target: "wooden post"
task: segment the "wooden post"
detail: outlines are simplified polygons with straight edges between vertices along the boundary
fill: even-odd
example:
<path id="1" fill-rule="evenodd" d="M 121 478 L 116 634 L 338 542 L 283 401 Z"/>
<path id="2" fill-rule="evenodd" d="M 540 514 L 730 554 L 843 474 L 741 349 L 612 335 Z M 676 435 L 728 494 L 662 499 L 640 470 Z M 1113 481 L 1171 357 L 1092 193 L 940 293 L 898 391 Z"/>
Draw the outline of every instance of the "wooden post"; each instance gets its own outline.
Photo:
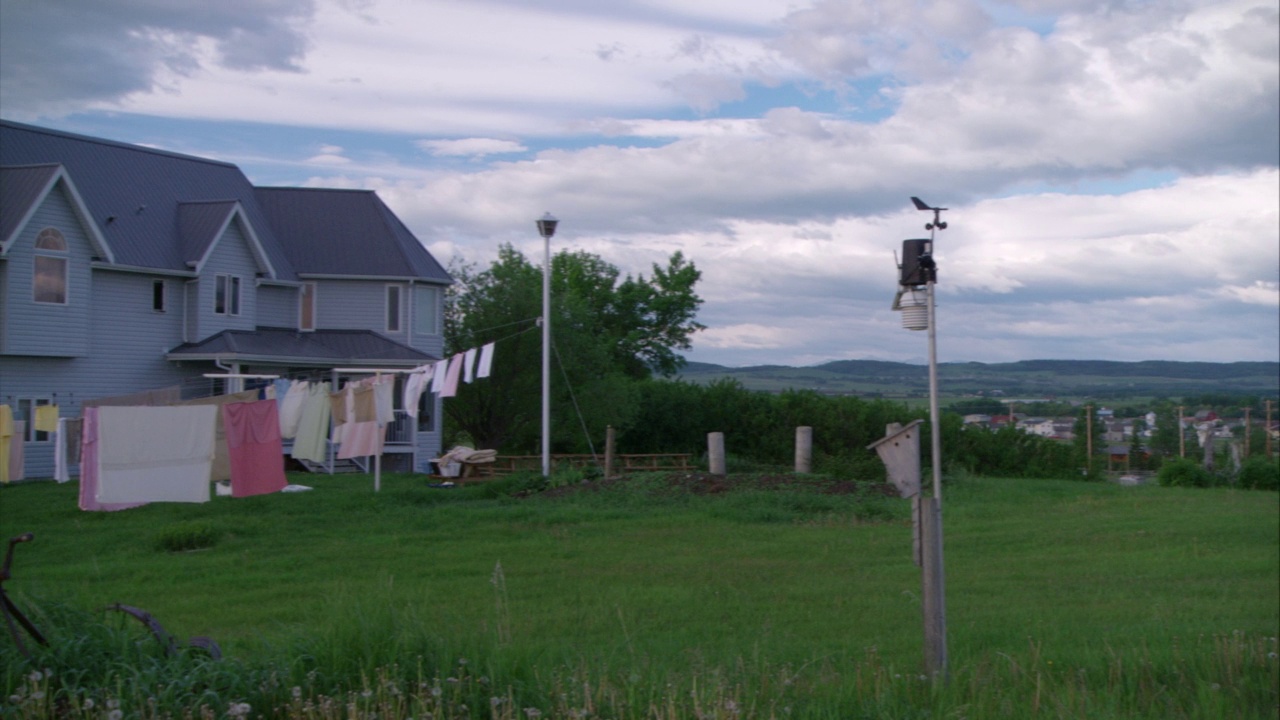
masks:
<path id="1" fill-rule="evenodd" d="M 724 432 L 712 432 L 708 434 L 708 445 L 709 473 L 717 475 L 726 475 L 725 459 Z"/>
<path id="2" fill-rule="evenodd" d="M 614 473 L 615 443 L 615 431 L 612 425 L 608 425 L 606 431 L 604 471 L 604 477 L 607 479 L 613 477 Z"/>
<path id="3" fill-rule="evenodd" d="M 923 561 L 922 573 L 925 655 L 926 668 L 929 675 L 946 679 L 947 666 L 946 617 L 945 605 L 942 530 L 940 503 L 936 497 L 920 497 Z"/>
<path id="4" fill-rule="evenodd" d="M 1266 424 L 1265 428 L 1266 448 L 1266 453 L 1269 460 L 1272 455 L 1272 435 L 1271 430 L 1272 418 L 1271 411 L 1272 401 L 1267 399 L 1266 404 Z"/>
<path id="5" fill-rule="evenodd" d="M 1093 416 L 1093 406 L 1089 404 L 1085 406 L 1086 410 L 1086 420 L 1087 452 L 1087 473 L 1092 477 L 1093 449 L 1092 424 Z"/>
<path id="6" fill-rule="evenodd" d="M 1250 452 L 1250 436 L 1251 432 L 1250 417 L 1251 408 L 1247 407 L 1244 410 L 1244 459 L 1248 459 Z"/>
<path id="7" fill-rule="evenodd" d="M 1180 457 L 1185 458 L 1185 432 L 1182 423 L 1183 420 L 1184 406 L 1178 406 L 1178 416 L 1176 420 L 1179 434 L 1179 441 Z"/>
<path id="8" fill-rule="evenodd" d="M 795 472 L 806 474 L 812 472 L 812 426 L 800 426 L 796 428 L 795 453 Z"/>

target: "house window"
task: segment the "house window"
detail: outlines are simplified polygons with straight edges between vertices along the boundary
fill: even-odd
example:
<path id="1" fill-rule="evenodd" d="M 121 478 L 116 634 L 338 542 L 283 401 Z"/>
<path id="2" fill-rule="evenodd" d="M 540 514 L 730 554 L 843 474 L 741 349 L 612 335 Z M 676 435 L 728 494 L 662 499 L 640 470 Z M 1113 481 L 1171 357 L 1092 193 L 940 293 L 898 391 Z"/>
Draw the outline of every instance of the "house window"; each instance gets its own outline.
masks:
<path id="1" fill-rule="evenodd" d="M 166 299 L 167 291 L 165 281 L 161 280 L 153 280 L 152 297 L 152 307 L 154 312 L 166 312 Z"/>
<path id="2" fill-rule="evenodd" d="M 303 283 L 300 295 L 300 313 L 299 326 L 300 330 L 309 331 L 316 328 L 315 316 L 316 288 L 316 283 Z"/>
<path id="3" fill-rule="evenodd" d="M 34 430 L 35 418 L 35 407 L 51 404 L 51 400 L 47 398 L 22 398 L 17 401 L 16 415 L 14 419 L 25 421 L 25 427 L 23 441 L 28 442 L 49 442 L 51 438 L 50 432 Z"/>
<path id="4" fill-rule="evenodd" d="M 67 305 L 68 268 L 67 243 L 62 233 L 55 228 L 50 227 L 39 231 L 35 241 L 36 254 L 33 259 L 33 301 L 39 303 Z"/>
<path id="5" fill-rule="evenodd" d="M 218 274 L 215 280 L 215 292 L 214 313 L 235 316 L 240 315 L 240 295 L 241 279 L 237 276 Z"/>
<path id="6" fill-rule="evenodd" d="M 413 322 L 415 334 L 422 335 L 437 334 L 437 315 L 438 289 L 433 287 L 417 286 L 414 289 L 414 315 Z"/>
<path id="7" fill-rule="evenodd" d="M 425 392 L 420 395 L 419 400 L 417 423 L 417 430 L 420 432 L 430 432 L 434 431 L 433 413 L 434 409 L 434 395 L 430 392 Z"/>
<path id="8" fill-rule="evenodd" d="M 401 331 L 401 287 L 396 285 L 389 285 L 386 287 L 387 293 L 386 330 L 390 333 L 397 333 Z"/>

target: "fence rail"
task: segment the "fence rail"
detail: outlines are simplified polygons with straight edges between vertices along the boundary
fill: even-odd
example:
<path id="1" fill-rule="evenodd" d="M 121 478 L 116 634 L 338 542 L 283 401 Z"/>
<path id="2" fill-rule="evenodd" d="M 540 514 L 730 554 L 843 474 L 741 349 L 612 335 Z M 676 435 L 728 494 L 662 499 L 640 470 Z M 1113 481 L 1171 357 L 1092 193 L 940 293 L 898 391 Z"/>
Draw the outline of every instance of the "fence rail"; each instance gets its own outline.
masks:
<path id="1" fill-rule="evenodd" d="M 656 453 L 652 454 L 619 454 L 614 457 L 613 473 L 665 471 L 688 471 L 693 469 L 692 455 L 684 453 Z M 464 464 L 463 479 L 481 479 L 499 477 L 523 471 L 538 472 L 541 468 L 541 455 L 498 455 L 492 463 Z M 580 469 L 592 466 L 604 466 L 603 455 L 577 454 L 552 454 L 551 459 L 552 467 Z"/>

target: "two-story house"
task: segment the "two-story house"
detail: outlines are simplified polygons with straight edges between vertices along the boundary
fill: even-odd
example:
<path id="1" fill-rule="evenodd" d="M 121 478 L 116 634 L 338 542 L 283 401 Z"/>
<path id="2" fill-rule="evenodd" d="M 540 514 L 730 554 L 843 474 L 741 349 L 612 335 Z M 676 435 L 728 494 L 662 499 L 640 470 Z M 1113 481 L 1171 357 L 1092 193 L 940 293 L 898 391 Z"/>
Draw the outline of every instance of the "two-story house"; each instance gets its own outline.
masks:
<path id="1" fill-rule="evenodd" d="M 236 165 L 0 120 L 0 402 L 10 406 L 18 420 L 30 420 L 39 405 L 58 405 L 61 416 L 77 416 L 84 400 L 176 386 L 185 398 L 231 388 L 234 380 L 207 379 L 206 375 L 267 375 L 335 382 L 376 370 L 406 369 L 435 361 L 442 353 L 442 299 L 451 276 L 372 191 L 254 187 Z M 440 450 L 439 399 L 427 394 L 415 420 L 400 410 L 388 433 L 384 468 L 425 471 Z M 51 477 L 54 443 L 27 421 L 23 439 L 26 477 Z"/>

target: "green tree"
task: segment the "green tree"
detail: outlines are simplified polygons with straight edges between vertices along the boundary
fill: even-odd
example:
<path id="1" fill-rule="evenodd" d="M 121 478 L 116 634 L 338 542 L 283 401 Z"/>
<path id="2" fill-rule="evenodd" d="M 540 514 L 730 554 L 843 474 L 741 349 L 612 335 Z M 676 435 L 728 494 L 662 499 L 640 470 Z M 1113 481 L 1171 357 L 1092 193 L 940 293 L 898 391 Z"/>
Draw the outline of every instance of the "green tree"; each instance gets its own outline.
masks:
<path id="1" fill-rule="evenodd" d="M 677 351 L 689 348 L 692 334 L 703 327 L 693 319 L 701 302 L 694 289 L 701 273 L 678 252 L 671 256 L 665 268 L 654 264 L 652 278 L 626 276 L 621 279 L 617 268 L 591 253 L 562 251 L 551 262 L 552 406 L 552 445 L 557 452 L 584 452 L 590 447 L 586 438 L 602 441 L 606 424 L 625 430 L 635 419 L 640 407 L 636 382 L 653 374 L 671 375 L 684 363 Z M 501 246 L 496 260 L 484 271 L 464 264 L 450 269 L 457 281 L 447 297 L 444 331 L 445 350 L 448 355 L 496 341 L 494 364 L 489 379 L 460 386 L 457 397 L 444 401 L 447 438 L 466 434 L 477 446 L 512 452 L 536 452 L 541 431 L 541 333 L 538 328 L 542 299 L 543 272 L 510 245 Z"/>

